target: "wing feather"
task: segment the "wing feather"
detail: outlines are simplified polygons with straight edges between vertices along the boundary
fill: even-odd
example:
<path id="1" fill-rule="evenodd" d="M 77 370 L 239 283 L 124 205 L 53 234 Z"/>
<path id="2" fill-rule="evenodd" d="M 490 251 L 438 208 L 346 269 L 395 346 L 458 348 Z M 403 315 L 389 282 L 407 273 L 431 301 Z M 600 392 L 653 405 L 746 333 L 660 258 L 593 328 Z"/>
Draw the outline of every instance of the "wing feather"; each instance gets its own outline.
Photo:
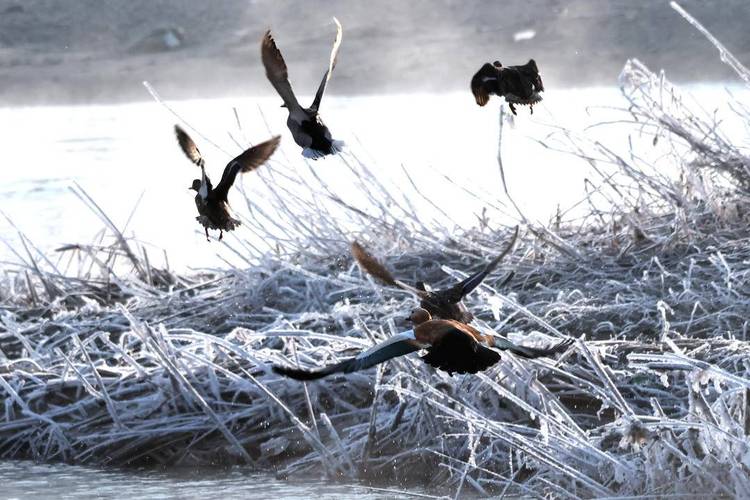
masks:
<path id="1" fill-rule="evenodd" d="M 385 284 L 392 286 L 396 286 L 396 281 L 388 269 L 386 269 L 384 265 L 362 247 L 357 241 L 353 241 L 351 245 L 351 252 L 354 257 L 362 269 Z"/>
<path id="2" fill-rule="evenodd" d="M 280 142 L 280 136 L 276 136 L 271 139 L 250 148 L 245 151 L 228 163 L 225 168 L 220 182 L 212 192 L 212 196 L 216 199 L 226 201 L 230 187 L 232 186 L 236 178 L 237 174 L 251 171 L 259 167 L 267 161 L 277 148 Z"/>
<path id="3" fill-rule="evenodd" d="M 391 359 L 417 351 L 421 348 L 414 339 L 414 334 L 411 330 L 392 337 L 386 341 L 367 350 L 355 357 L 336 364 L 313 370 L 276 366 L 272 368 L 275 373 L 299 380 L 313 380 L 337 373 L 350 373 L 366 369 Z"/>
<path id="4" fill-rule="evenodd" d="M 277 47 L 270 30 L 268 30 L 263 37 L 261 47 L 261 55 L 267 78 L 271 83 L 279 94 L 290 113 L 304 113 L 304 111 L 298 102 L 288 78 L 288 72 L 286 64 L 281 53 Z"/>
<path id="5" fill-rule="evenodd" d="M 336 38 L 335 36 L 329 62 L 329 66 L 320 84 L 313 102 L 310 108 L 312 111 L 317 112 L 319 107 L 328 82 L 336 65 L 338 52 L 342 39 L 342 26 L 336 17 L 333 18 L 337 28 Z"/>
<path id="6" fill-rule="evenodd" d="M 499 88 L 503 96 L 506 96 L 506 101 L 513 102 L 525 102 L 533 98 L 534 94 L 534 86 L 531 80 L 524 75 L 518 66 L 511 66 L 500 69 L 500 75 Z M 507 95 L 512 93 L 512 97 Z"/>
<path id="7" fill-rule="evenodd" d="M 517 68 L 521 74 L 531 82 L 536 92 L 544 92 L 544 87 L 538 68 L 534 59 L 531 59 L 524 65 L 517 66 Z"/>
<path id="8" fill-rule="evenodd" d="M 360 244 L 355 240 L 351 245 L 351 250 L 352 254 L 362 269 L 385 284 L 391 286 L 395 286 L 421 297 L 425 295 L 424 291 L 414 288 L 399 280 L 396 280 L 387 268 L 373 256 Z"/>
<path id="9" fill-rule="evenodd" d="M 493 338 L 494 343 L 493 348 L 501 350 L 507 350 L 523 358 L 532 359 L 542 357 L 549 357 L 555 354 L 563 352 L 569 348 L 573 343 L 575 339 L 569 338 L 565 339 L 548 348 L 537 348 L 520 346 L 506 339 Z"/>
<path id="10" fill-rule="evenodd" d="M 503 258 L 511 251 L 515 244 L 518 236 L 519 228 L 516 226 L 513 236 L 502 252 L 489 263 L 483 269 L 461 281 L 444 292 L 446 297 L 453 302 L 457 303 L 474 290 L 496 267 Z"/>
<path id="11" fill-rule="evenodd" d="M 192 139 L 179 125 L 175 125 L 174 128 L 177 140 L 184 154 L 196 165 L 200 167 L 205 167 L 205 162 L 198 148 Z"/>

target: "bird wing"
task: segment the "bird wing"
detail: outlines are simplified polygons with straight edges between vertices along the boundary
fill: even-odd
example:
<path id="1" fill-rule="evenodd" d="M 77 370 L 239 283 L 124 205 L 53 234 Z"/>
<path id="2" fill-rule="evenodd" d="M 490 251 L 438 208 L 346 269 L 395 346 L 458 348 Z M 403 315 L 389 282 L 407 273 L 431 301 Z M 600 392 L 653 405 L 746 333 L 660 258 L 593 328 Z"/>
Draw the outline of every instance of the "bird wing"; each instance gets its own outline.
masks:
<path id="1" fill-rule="evenodd" d="M 320 84 L 310 109 L 315 112 L 317 112 L 328 82 L 336 65 L 338 53 L 342 38 L 342 27 L 335 16 L 333 19 L 337 27 L 337 31 L 330 57 L 329 66 Z"/>
<path id="2" fill-rule="evenodd" d="M 396 280 L 384 265 L 362 247 L 357 241 L 353 241 L 351 245 L 351 252 L 354 257 L 362 269 L 385 284 L 391 286 L 395 286 Z"/>
<path id="3" fill-rule="evenodd" d="M 516 67 L 520 73 L 532 83 L 536 92 L 540 92 L 544 91 L 544 87 L 538 68 L 534 59 L 530 59 L 525 65 L 518 66 Z"/>
<path id="4" fill-rule="evenodd" d="M 520 346 L 506 339 L 500 339 L 496 337 L 493 337 L 493 348 L 501 350 L 508 350 L 513 353 L 524 358 L 531 359 L 541 357 L 548 357 L 566 350 L 573 344 L 574 340 L 573 338 L 567 338 L 548 348 L 537 348 Z"/>
<path id="5" fill-rule="evenodd" d="M 413 329 L 396 335 L 389 339 L 361 353 L 355 357 L 338 363 L 314 370 L 308 370 L 296 368 L 276 366 L 272 368 L 275 373 L 299 380 L 315 380 L 336 373 L 350 373 L 366 369 L 391 359 L 417 351 L 423 348 L 415 341 Z"/>
<path id="6" fill-rule="evenodd" d="M 506 96 L 506 100 L 509 100 L 508 94 L 512 94 L 510 100 L 514 102 L 516 101 L 520 102 L 528 100 L 532 98 L 534 94 L 534 87 L 531 79 L 529 78 L 519 70 L 519 66 L 511 66 L 499 69 L 500 75 L 499 88 L 502 95 Z"/>
<path id="7" fill-rule="evenodd" d="M 277 148 L 280 142 L 280 136 L 276 136 L 271 139 L 250 148 L 246 150 L 227 164 L 225 168 L 220 182 L 212 192 L 212 196 L 216 199 L 226 201 L 229 189 L 233 184 L 238 173 L 245 173 L 256 169 L 267 161 Z"/>
<path id="8" fill-rule="evenodd" d="M 175 125 L 174 129 L 179 145 L 186 156 L 195 164 L 200 167 L 205 167 L 205 162 L 199 150 L 194 142 L 191 138 L 179 125 Z"/>
<path id="9" fill-rule="evenodd" d="M 261 51 L 262 61 L 266 72 L 266 76 L 279 94 L 291 114 L 302 116 L 306 118 L 306 114 L 298 102 L 288 79 L 288 72 L 286 64 L 281 53 L 277 47 L 269 29 L 262 38 Z"/>
<path id="10" fill-rule="evenodd" d="M 423 296 L 425 292 L 410 286 L 405 283 L 395 279 L 387 268 L 373 256 L 360 244 L 355 240 L 351 245 L 351 250 L 352 254 L 362 269 L 385 284 L 398 287 L 404 290 L 419 296 Z"/>
<path id="11" fill-rule="evenodd" d="M 517 239 L 519 229 L 517 225 L 510 241 L 502 252 L 498 256 L 485 266 L 485 268 L 470 276 L 448 289 L 437 293 L 445 295 L 446 299 L 454 303 L 458 302 L 475 289 L 495 268 L 499 263 L 513 248 Z"/>
<path id="12" fill-rule="evenodd" d="M 472 78 L 471 83 L 471 90 L 475 98 L 476 103 L 480 106 L 486 105 L 489 101 L 490 95 L 494 90 L 496 88 L 499 77 L 499 69 L 489 63 L 485 63 L 480 69 Z"/>

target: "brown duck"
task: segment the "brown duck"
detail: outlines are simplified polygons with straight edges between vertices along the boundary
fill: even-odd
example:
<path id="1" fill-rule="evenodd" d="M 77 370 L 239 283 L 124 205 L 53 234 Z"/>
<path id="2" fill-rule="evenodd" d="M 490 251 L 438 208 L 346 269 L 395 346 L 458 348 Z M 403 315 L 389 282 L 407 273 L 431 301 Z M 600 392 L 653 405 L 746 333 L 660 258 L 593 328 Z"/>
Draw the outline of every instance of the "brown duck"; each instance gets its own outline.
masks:
<path id="1" fill-rule="evenodd" d="M 428 311 L 417 307 L 410 316 L 415 328 L 398 334 L 350 359 L 314 370 L 309 370 L 289 367 L 273 366 L 273 372 L 298 380 L 313 380 L 337 373 L 350 373 L 366 369 L 394 358 L 424 349 L 428 352 L 420 359 L 437 369 L 453 374 L 477 373 L 486 369 L 500 361 L 501 356 L 498 350 L 506 350 L 525 358 L 547 357 L 566 350 L 573 342 L 572 338 L 565 339 L 551 347 L 544 349 L 519 346 L 507 340 L 484 334 L 472 326 L 451 320 L 432 319 Z"/>
<path id="2" fill-rule="evenodd" d="M 464 323 L 472 322 L 473 315 L 467 311 L 461 300 L 479 286 L 484 279 L 490 274 L 504 257 L 512 250 L 518 235 L 518 227 L 516 227 L 512 238 L 503 251 L 482 269 L 447 289 L 434 291 L 428 289 L 423 282 L 417 282 L 414 287 L 395 279 L 389 271 L 357 242 L 353 242 L 351 246 L 352 253 L 358 263 L 365 271 L 385 284 L 397 287 L 410 292 L 420 299 L 420 307 L 426 310 L 433 316 L 446 320 L 452 320 Z M 513 274 L 511 272 L 503 281 L 501 286 L 511 279 Z"/>
<path id="3" fill-rule="evenodd" d="M 319 115 L 319 108 L 328 82 L 336 65 L 338 51 L 342 40 L 342 28 L 338 20 L 333 17 L 337 30 L 329 61 L 329 66 L 323 77 L 310 108 L 304 108 L 299 104 L 288 78 L 288 69 L 283 57 L 275 42 L 270 30 L 265 33 L 261 45 L 261 55 L 267 78 L 279 94 L 283 101 L 282 107 L 286 107 L 289 113 L 287 121 L 287 125 L 296 143 L 303 148 L 303 155 L 314 160 L 327 155 L 338 153 L 343 145 L 343 141 L 337 141 L 332 138 L 331 133 Z"/>
<path id="4" fill-rule="evenodd" d="M 269 140 L 248 149 L 229 162 L 226 166 L 219 184 L 214 188 L 205 171 L 205 162 L 200 152 L 194 142 L 186 132 L 175 124 L 175 131 L 178 142 L 185 155 L 195 164 L 201 168 L 201 179 L 194 179 L 189 189 L 196 191 L 195 201 L 199 216 L 195 218 L 205 229 L 206 239 L 210 241 L 208 229 L 220 230 L 219 240 L 222 240 L 224 231 L 231 231 L 240 225 L 240 221 L 232 217 L 229 210 L 228 197 L 228 192 L 235 180 L 237 174 L 252 171 L 267 161 L 276 149 L 280 141 L 280 136 L 276 136 Z"/>
<path id="5" fill-rule="evenodd" d="M 476 101 L 479 106 L 487 105 L 492 94 L 505 98 L 508 103 L 512 113 L 516 115 L 515 104 L 528 105 L 533 115 L 533 105 L 543 100 L 539 92 L 544 92 L 544 86 L 535 61 L 531 58 L 526 65 L 503 67 L 499 61 L 484 64 L 471 80 L 471 89 Z"/>

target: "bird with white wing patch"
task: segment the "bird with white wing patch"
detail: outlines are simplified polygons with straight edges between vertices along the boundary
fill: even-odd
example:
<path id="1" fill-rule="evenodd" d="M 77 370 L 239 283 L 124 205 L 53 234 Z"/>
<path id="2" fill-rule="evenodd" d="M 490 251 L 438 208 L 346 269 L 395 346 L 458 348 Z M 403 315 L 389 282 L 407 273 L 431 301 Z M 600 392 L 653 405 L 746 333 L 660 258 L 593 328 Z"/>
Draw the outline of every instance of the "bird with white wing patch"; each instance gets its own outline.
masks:
<path id="1" fill-rule="evenodd" d="M 342 38 L 342 27 L 338 20 L 333 17 L 337 30 L 330 57 L 329 64 L 310 107 L 304 108 L 299 104 L 288 78 L 288 71 L 286 63 L 269 29 L 265 34 L 261 44 L 261 56 L 267 77 L 284 102 L 281 106 L 287 108 L 289 115 L 286 123 L 296 143 L 303 148 L 303 155 L 311 159 L 315 159 L 340 152 L 344 143 L 333 139 L 330 131 L 319 115 L 319 110 L 322 98 L 337 62 L 338 53 Z"/>

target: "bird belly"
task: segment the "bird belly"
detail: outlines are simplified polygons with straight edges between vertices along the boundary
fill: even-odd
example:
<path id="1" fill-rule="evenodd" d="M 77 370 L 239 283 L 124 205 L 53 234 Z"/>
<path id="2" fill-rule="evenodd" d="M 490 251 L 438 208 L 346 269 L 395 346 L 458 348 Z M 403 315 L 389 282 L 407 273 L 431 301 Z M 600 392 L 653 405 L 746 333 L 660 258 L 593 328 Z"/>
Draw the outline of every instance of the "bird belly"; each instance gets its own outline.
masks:
<path id="1" fill-rule="evenodd" d="M 241 225 L 240 221 L 232 217 L 226 204 L 217 204 L 204 200 L 199 195 L 194 198 L 200 215 L 196 219 L 201 225 L 209 229 L 230 231 Z"/>
<path id="2" fill-rule="evenodd" d="M 529 98 L 523 98 L 515 94 L 511 93 L 505 93 L 504 95 L 506 102 L 515 104 L 526 105 L 532 105 L 542 101 L 542 97 L 538 92 L 534 91 Z"/>
<path id="3" fill-rule="evenodd" d="M 312 137 L 304 130 L 303 126 L 303 122 L 297 121 L 290 113 L 290 115 L 287 121 L 287 125 L 291 133 L 294 140 L 300 147 L 305 148 L 310 147 L 312 143 Z"/>
<path id="4" fill-rule="evenodd" d="M 318 152 L 323 155 L 334 154 L 337 150 L 334 146 L 332 137 L 330 131 L 318 116 L 315 116 L 299 123 L 299 134 L 305 138 L 305 144 L 304 145 L 295 139 L 298 144 L 304 148 L 308 148 Z"/>
<path id="5" fill-rule="evenodd" d="M 426 363 L 436 368 L 447 372 L 450 374 L 457 373 L 462 374 L 469 373 L 473 374 L 484 370 L 499 361 L 500 355 L 493 351 L 488 349 L 481 349 L 477 343 L 471 342 L 457 342 L 450 345 L 442 345 L 429 348 L 426 353 L 421 359 Z"/>

